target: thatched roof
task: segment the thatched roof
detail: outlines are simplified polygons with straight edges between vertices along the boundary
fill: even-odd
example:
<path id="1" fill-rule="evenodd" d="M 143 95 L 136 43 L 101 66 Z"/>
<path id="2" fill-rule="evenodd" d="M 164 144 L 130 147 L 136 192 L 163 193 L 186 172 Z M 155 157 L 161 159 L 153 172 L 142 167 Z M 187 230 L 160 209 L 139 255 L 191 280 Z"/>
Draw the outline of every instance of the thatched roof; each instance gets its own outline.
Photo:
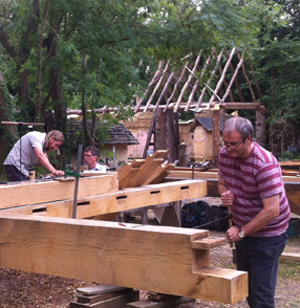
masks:
<path id="1" fill-rule="evenodd" d="M 213 128 L 212 117 L 197 117 L 196 120 L 196 122 L 203 126 L 207 131 L 212 131 Z M 221 119 L 220 128 L 221 132 L 223 128 L 224 119 Z"/>
<path id="2" fill-rule="evenodd" d="M 138 140 L 134 137 L 132 133 L 122 124 L 120 124 L 118 125 L 112 126 L 109 132 L 110 136 L 110 139 L 107 144 L 129 144 L 127 145 L 139 144 Z"/>

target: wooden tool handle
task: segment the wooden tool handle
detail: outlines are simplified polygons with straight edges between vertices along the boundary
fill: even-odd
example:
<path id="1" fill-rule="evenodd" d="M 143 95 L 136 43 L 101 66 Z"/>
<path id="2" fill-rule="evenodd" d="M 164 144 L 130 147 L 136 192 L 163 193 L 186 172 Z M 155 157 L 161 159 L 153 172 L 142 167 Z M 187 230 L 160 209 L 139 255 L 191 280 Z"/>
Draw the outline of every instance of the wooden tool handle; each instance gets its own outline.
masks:
<path id="1" fill-rule="evenodd" d="M 229 228 L 231 228 L 233 224 L 232 223 L 232 218 L 229 218 Z M 231 216 L 232 215 L 231 206 L 229 206 L 228 208 L 228 212 Z M 236 247 L 234 246 L 234 242 L 231 242 L 230 245 L 231 249 L 232 248 Z"/>
<path id="2" fill-rule="evenodd" d="M 6 125 L 21 125 L 36 126 L 43 126 L 45 125 L 44 123 L 40 123 L 24 122 L 19 122 L 5 121 L 1 121 L 1 124 Z"/>

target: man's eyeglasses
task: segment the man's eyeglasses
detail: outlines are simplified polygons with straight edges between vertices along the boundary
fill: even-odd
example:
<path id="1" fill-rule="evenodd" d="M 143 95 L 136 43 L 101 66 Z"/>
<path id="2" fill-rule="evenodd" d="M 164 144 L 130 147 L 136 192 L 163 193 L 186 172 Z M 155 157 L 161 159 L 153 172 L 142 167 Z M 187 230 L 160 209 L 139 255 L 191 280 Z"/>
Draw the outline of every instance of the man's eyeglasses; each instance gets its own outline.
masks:
<path id="1" fill-rule="evenodd" d="M 223 140 L 221 141 L 219 145 L 221 145 L 219 146 L 223 148 L 227 149 L 225 148 L 236 149 L 240 144 L 244 143 L 247 138 L 246 136 L 245 138 L 243 138 L 240 142 L 236 143 L 227 143 Z"/>
<path id="2" fill-rule="evenodd" d="M 96 155 L 89 154 L 85 154 L 84 157 L 92 157 Z"/>

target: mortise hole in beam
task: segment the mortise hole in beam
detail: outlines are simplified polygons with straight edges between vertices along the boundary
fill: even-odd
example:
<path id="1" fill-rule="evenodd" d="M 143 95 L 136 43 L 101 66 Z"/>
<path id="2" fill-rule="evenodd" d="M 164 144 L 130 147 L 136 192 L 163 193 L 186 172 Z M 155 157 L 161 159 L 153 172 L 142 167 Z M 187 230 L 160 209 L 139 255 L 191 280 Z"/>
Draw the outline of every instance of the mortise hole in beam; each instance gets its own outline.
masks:
<path id="1" fill-rule="evenodd" d="M 78 201 L 77 206 L 81 206 L 90 205 L 90 201 L 82 201 L 84 202 L 79 202 Z"/>
<path id="2" fill-rule="evenodd" d="M 116 197 L 116 201 L 117 200 L 127 199 L 127 195 L 123 196 L 120 196 Z"/>
<path id="3" fill-rule="evenodd" d="M 162 191 L 158 190 L 156 191 L 151 191 L 150 194 L 158 194 Z"/>
<path id="4" fill-rule="evenodd" d="M 188 190 L 189 188 L 189 186 L 183 186 L 182 185 L 181 190 Z"/>
<path id="5" fill-rule="evenodd" d="M 32 214 L 36 214 L 40 213 L 47 212 L 47 207 L 43 207 L 43 208 L 32 209 Z"/>

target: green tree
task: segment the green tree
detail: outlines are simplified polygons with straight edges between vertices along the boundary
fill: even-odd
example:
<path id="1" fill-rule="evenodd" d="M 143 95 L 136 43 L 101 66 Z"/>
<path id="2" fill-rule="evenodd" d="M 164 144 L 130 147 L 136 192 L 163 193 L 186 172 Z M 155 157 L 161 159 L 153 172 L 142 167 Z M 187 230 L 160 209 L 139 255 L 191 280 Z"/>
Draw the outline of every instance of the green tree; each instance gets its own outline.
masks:
<path id="1" fill-rule="evenodd" d="M 264 26 L 263 21 L 261 24 L 261 29 L 259 37 L 259 45 L 253 54 L 256 61 L 256 75 L 263 94 L 268 116 L 267 118 L 271 131 L 276 123 L 286 123 L 285 127 L 293 126 L 296 134 L 294 142 L 297 143 L 296 139 L 300 137 L 299 131 L 296 130 L 299 126 L 300 110 L 300 81 L 298 76 L 298 72 L 300 68 L 300 41 L 299 26 L 300 20 L 299 1 L 287 1 L 277 0 L 276 3 L 280 10 L 278 14 L 282 20 L 280 26 L 275 23 L 268 28 Z M 286 143 L 293 143 L 292 139 L 286 138 Z M 281 147 L 281 152 L 285 149 Z M 282 155 L 279 151 L 278 155 Z"/>
<path id="2" fill-rule="evenodd" d="M 141 93 L 151 77 L 151 68 L 156 66 L 157 59 L 170 59 L 176 64 L 184 56 L 191 53 L 197 54 L 201 48 L 208 53 L 212 47 L 222 48 L 226 46 L 253 49 L 258 45 L 262 15 L 266 29 L 271 24 L 278 23 L 278 7 L 271 2 L 266 5 L 265 1 L 207 0 L 200 1 L 186 0 L 177 1 L 157 0 L 152 1 L 142 0 L 113 1 L 95 0 L 55 0 L 51 1 L 27 0 L 9 0 L 0 4 L 1 15 L 0 40 L 5 56 L 6 68 L 4 74 L 11 92 L 18 98 L 16 108 L 22 110 L 22 120 L 45 119 L 46 110 L 55 110 L 56 128 L 64 130 L 66 122 L 66 108 L 81 108 L 83 112 L 86 138 L 90 144 L 95 143 L 96 116 L 94 111 L 90 116 L 87 111 L 107 107 L 120 107 L 116 119 L 130 116 L 131 108 L 125 108 L 134 104 L 134 94 Z M 94 122 L 90 131 L 87 126 L 88 117 Z"/>

